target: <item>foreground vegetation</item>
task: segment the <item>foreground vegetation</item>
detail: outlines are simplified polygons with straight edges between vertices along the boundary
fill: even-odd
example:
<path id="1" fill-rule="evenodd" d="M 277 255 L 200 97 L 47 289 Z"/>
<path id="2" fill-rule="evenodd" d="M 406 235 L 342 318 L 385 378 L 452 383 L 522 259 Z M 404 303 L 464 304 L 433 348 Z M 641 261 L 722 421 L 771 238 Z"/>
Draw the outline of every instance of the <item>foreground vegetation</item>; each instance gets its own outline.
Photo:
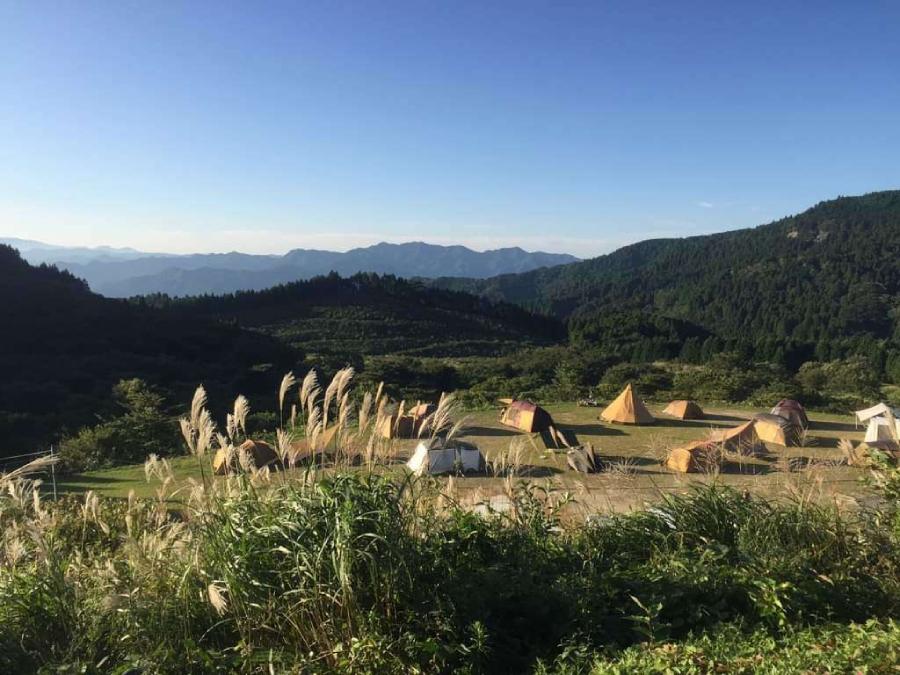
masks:
<path id="1" fill-rule="evenodd" d="M 280 465 L 295 467 L 288 472 L 257 468 L 242 446 L 251 414 L 247 400 L 240 395 L 220 428 L 200 386 L 178 427 L 195 468 L 188 480 L 178 480 L 168 460 L 151 454 L 143 470 L 155 493 L 148 498 L 102 499 L 95 492 L 48 501 L 37 483 L 20 474 L 0 479 L 0 671 L 7 672 L 403 672 L 627 672 L 660 668 L 709 671 L 712 663 L 751 671 L 763 657 L 777 664 L 839 669 L 854 661 L 880 669 L 894 665 L 896 654 L 875 647 L 892 642 L 900 609 L 900 472 L 876 452 L 870 480 L 880 498 L 869 507 L 847 511 L 803 497 L 767 500 L 714 483 L 664 498 L 651 509 L 577 520 L 561 516 L 578 496 L 520 476 L 510 455 L 490 458 L 491 471 L 502 481 L 506 501 L 474 504 L 459 501 L 454 479 L 417 478 L 390 468 L 396 458 L 394 446 L 376 433 L 389 410 L 382 389 L 364 394 L 358 409 L 352 405 L 349 367 L 323 388 L 312 371 L 301 382 L 286 374 L 279 389 L 275 443 Z M 108 442 L 154 426 L 145 416 L 159 402 L 139 383 L 121 385 L 131 420 L 93 440 Z M 445 396 L 423 426 L 431 442 L 454 438 L 464 424 L 453 396 Z M 224 477 L 211 476 L 209 455 L 216 451 L 229 459 Z M 332 446 L 317 442 L 324 429 L 334 429 Z"/>
<path id="2" fill-rule="evenodd" d="M 897 514 L 897 474 L 885 473 L 885 507 L 852 517 L 807 503 L 773 504 L 715 486 L 670 499 L 651 510 L 575 527 L 562 527 L 556 516 L 561 503 L 526 482 L 509 485 L 513 509 L 486 517 L 458 507 L 429 480 L 392 482 L 370 474 L 319 476 L 310 471 L 305 482 L 286 482 L 269 473 L 196 483 L 191 490 L 170 495 L 171 476 L 164 461 L 150 460 L 146 471 L 159 488 L 158 500 L 100 500 L 94 495 L 44 504 L 26 483 L 16 482 L 2 503 L 2 566 L 0 570 L 0 666 L 6 672 L 45 670 L 122 672 L 133 667 L 149 672 L 293 671 L 396 672 L 422 671 L 515 672 L 631 672 L 669 666 L 701 673 L 717 662 L 752 672 L 761 657 L 773 673 L 777 665 L 815 668 L 897 664 L 895 619 L 900 611 L 900 521 Z M 180 511 L 172 513 L 165 499 L 180 498 Z"/>

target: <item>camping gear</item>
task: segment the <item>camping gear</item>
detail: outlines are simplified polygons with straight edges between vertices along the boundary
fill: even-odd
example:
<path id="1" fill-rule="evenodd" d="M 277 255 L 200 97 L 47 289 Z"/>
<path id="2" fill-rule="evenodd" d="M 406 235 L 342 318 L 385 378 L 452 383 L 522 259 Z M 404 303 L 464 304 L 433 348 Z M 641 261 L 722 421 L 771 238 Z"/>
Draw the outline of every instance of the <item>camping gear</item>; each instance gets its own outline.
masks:
<path id="1" fill-rule="evenodd" d="M 760 440 L 756 431 L 754 421 L 752 420 L 733 428 L 713 431 L 708 440 L 719 445 L 724 450 L 746 454 L 754 454 L 759 450 Z"/>
<path id="2" fill-rule="evenodd" d="M 594 450 L 593 446 L 590 443 L 571 448 L 567 452 L 567 464 L 574 471 L 582 473 L 596 473 L 602 470 L 602 463 L 600 457 Z"/>
<path id="3" fill-rule="evenodd" d="M 759 413 L 753 416 L 754 428 L 759 439 L 765 442 L 785 446 L 794 446 L 799 444 L 799 431 L 800 427 L 789 419 L 776 414 Z"/>
<path id="4" fill-rule="evenodd" d="M 866 409 L 855 411 L 855 419 L 857 424 L 867 422 L 873 418 L 880 416 L 886 416 L 889 412 L 895 417 L 900 417 L 897 410 L 891 408 L 882 402 Z"/>
<path id="5" fill-rule="evenodd" d="M 663 411 L 664 414 L 683 420 L 690 420 L 701 419 L 704 417 L 704 413 L 700 406 L 695 402 L 691 400 L 672 400 L 669 404 Z"/>
<path id="6" fill-rule="evenodd" d="M 805 428 L 809 426 L 809 420 L 804 407 L 798 401 L 791 399 L 782 399 L 771 409 L 770 414 L 780 416 L 789 420 L 798 427 Z"/>
<path id="7" fill-rule="evenodd" d="M 708 471 L 716 468 L 721 464 L 722 456 L 721 446 L 708 440 L 698 440 L 671 450 L 666 461 L 666 467 L 674 471 L 682 473 Z"/>
<path id="8" fill-rule="evenodd" d="M 654 424 L 655 419 L 635 393 L 630 382 L 617 398 L 602 411 L 600 417 L 607 422 L 626 424 Z"/>
<path id="9" fill-rule="evenodd" d="M 274 464 L 278 459 L 277 453 L 273 447 L 264 441 L 246 440 L 239 448 L 231 449 L 220 448 L 214 455 L 212 464 L 215 475 L 222 475 L 232 472 L 237 472 L 245 470 L 240 457 L 245 457 L 249 467 L 259 469 Z"/>
<path id="10" fill-rule="evenodd" d="M 435 410 L 435 406 L 431 404 L 419 403 L 401 415 L 397 413 L 383 417 L 378 423 L 378 434 L 383 438 L 415 438 L 419 437 L 422 427 Z"/>
<path id="11" fill-rule="evenodd" d="M 552 425 L 539 433 L 546 449 L 555 450 L 559 450 L 571 448 L 579 445 L 578 437 L 570 430 L 561 430 Z"/>
<path id="12" fill-rule="evenodd" d="M 500 423 L 520 430 L 529 433 L 545 431 L 553 425 L 553 420 L 549 413 L 539 406 L 529 401 L 523 400 L 500 399 L 505 405 L 500 414 Z"/>
<path id="13" fill-rule="evenodd" d="M 900 437 L 900 420 L 894 420 L 894 433 L 892 433 L 890 420 L 886 417 L 878 416 L 870 419 L 867 428 L 864 443 L 869 446 L 881 449 L 896 449 L 898 446 L 897 438 Z"/>
<path id="14" fill-rule="evenodd" d="M 485 460 L 483 455 L 477 447 L 466 443 L 456 442 L 446 447 L 439 444 L 430 445 L 420 441 L 411 457 L 406 464 L 407 468 L 416 475 L 431 474 L 479 472 L 483 471 L 485 467 Z"/>

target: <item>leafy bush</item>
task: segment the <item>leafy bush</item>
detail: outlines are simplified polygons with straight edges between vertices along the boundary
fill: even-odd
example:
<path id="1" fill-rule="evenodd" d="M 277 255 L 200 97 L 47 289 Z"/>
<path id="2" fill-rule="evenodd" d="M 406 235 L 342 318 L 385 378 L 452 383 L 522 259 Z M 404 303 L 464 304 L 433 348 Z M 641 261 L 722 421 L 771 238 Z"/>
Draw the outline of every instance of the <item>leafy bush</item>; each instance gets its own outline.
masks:
<path id="1" fill-rule="evenodd" d="M 113 396 L 123 412 L 118 416 L 94 426 L 81 429 L 74 437 L 64 439 L 60 446 L 60 453 L 65 469 L 72 471 L 89 470 L 121 463 L 131 463 L 140 462 L 150 455 L 166 456 L 179 446 L 179 437 L 176 423 L 162 411 L 163 397 L 139 379 L 121 380 L 113 389 Z"/>

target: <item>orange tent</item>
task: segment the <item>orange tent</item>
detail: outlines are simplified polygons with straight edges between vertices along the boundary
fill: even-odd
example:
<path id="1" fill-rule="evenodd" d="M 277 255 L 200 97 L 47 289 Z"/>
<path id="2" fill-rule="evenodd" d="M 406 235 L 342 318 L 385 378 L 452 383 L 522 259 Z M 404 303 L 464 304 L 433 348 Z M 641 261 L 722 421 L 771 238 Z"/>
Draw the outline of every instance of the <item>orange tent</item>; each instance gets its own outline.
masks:
<path id="1" fill-rule="evenodd" d="M 744 454 L 751 454 L 759 448 L 760 444 L 760 440 L 757 434 L 754 421 L 752 420 L 733 428 L 715 431 L 710 434 L 709 441 L 719 444 L 724 450 L 735 451 Z"/>
<path id="2" fill-rule="evenodd" d="M 799 440 L 799 427 L 789 419 L 776 414 L 761 413 L 753 416 L 755 432 L 762 441 L 787 447 L 797 445 Z"/>
<path id="3" fill-rule="evenodd" d="M 214 473 L 218 475 L 223 475 L 230 472 L 236 472 L 244 470 L 239 459 L 241 454 L 245 454 L 251 465 L 257 469 L 276 463 L 279 458 L 273 446 L 263 441 L 247 440 L 232 453 L 227 453 L 224 448 L 220 448 L 215 454 L 212 462 Z"/>
<path id="4" fill-rule="evenodd" d="M 707 440 L 698 440 L 671 450 L 666 461 L 667 468 L 682 473 L 704 471 L 718 466 L 721 460 L 721 449 L 714 443 Z"/>
<path id="5" fill-rule="evenodd" d="M 401 415 L 393 414 L 385 417 L 380 421 L 378 431 L 382 438 L 417 438 L 425 421 L 435 410 L 435 406 L 431 404 L 419 403 Z"/>
<path id="6" fill-rule="evenodd" d="M 552 418 L 548 412 L 539 406 L 529 401 L 520 400 L 500 399 L 507 406 L 501 411 L 499 420 L 501 424 L 515 428 L 528 433 L 541 432 L 549 429 L 553 424 Z"/>
<path id="7" fill-rule="evenodd" d="M 630 382 L 618 397 L 604 409 L 600 416 L 604 421 L 623 424 L 654 424 L 655 419 L 635 393 Z"/>
<path id="8" fill-rule="evenodd" d="M 704 412 L 696 402 L 689 400 L 673 400 L 663 411 L 664 414 L 680 419 L 685 420 L 702 419 L 704 416 Z"/>

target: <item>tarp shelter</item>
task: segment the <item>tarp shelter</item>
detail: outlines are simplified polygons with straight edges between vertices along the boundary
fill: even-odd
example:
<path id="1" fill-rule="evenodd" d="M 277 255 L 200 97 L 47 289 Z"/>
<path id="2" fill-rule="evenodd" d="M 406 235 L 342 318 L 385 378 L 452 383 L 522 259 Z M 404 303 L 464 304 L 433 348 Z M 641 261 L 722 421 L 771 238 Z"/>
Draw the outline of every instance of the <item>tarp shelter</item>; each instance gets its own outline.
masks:
<path id="1" fill-rule="evenodd" d="M 405 466 L 416 475 L 467 472 L 482 472 L 485 467 L 484 457 L 478 448 L 469 444 L 454 441 L 450 446 L 431 446 L 424 442 L 420 442 Z"/>
<path id="2" fill-rule="evenodd" d="M 500 423 L 528 433 L 541 432 L 549 429 L 553 424 L 552 418 L 548 412 L 539 406 L 531 402 L 523 400 L 500 399 L 506 405 L 500 414 Z"/>
<path id="3" fill-rule="evenodd" d="M 423 424 L 435 410 L 435 406 L 431 404 L 420 403 L 400 415 L 396 413 L 382 418 L 379 424 L 378 433 L 383 438 L 418 438 Z"/>
<path id="4" fill-rule="evenodd" d="M 759 448 L 760 440 L 756 431 L 754 421 L 752 420 L 733 428 L 715 431 L 710 434 L 709 441 L 717 444 L 724 450 L 739 452 L 743 454 L 749 454 L 754 452 Z"/>
<path id="5" fill-rule="evenodd" d="M 881 449 L 895 449 L 898 447 L 897 438 L 900 434 L 900 420 L 895 420 L 894 425 L 895 426 L 894 433 L 892 433 L 890 422 L 886 417 L 878 416 L 870 419 L 867 428 L 864 443 L 869 446 Z"/>
<path id="6" fill-rule="evenodd" d="M 794 424 L 799 427 L 805 428 L 809 426 L 809 420 L 804 407 L 798 401 L 791 399 L 783 399 L 774 406 L 769 414 L 780 416 L 789 420 Z"/>
<path id="7" fill-rule="evenodd" d="M 655 422 L 654 418 L 634 391 L 630 382 L 616 399 L 603 410 L 600 416 L 603 420 L 614 423 L 627 424 L 651 424 Z"/>
<path id="8" fill-rule="evenodd" d="M 698 440 L 671 450 L 666 461 L 666 466 L 671 470 L 683 473 L 705 471 L 717 467 L 721 461 L 721 449 L 719 445 L 708 440 Z"/>
<path id="9" fill-rule="evenodd" d="M 779 415 L 761 413 L 753 416 L 755 430 L 759 439 L 767 443 L 771 443 L 787 447 L 797 445 L 799 441 L 799 426 L 789 419 Z"/>
<path id="10" fill-rule="evenodd" d="M 701 419 L 704 417 L 704 413 L 700 406 L 695 402 L 690 400 L 673 400 L 663 411 L 664 414 L 683 420 L 690 420 Z"/>
<path id="11" fill-rule="evenodd" d="M 900 417 L 897 410 L 891 408 L 883 402 L 866 409 L 855 411 L 855 418 L 857 423 L 864 423 L 878 416 L 885 416 L 890 412 L 896 417 Z"/>
<path id="12" fill-rule="evenodd" d="M 273 447 L 264 441 L 252 440 L 246 440 L 242 445 L 230 452 L 221 447 L 214 456 L 212 462 L 214 473 L 218 475 L 223 475 L 230 472 L 238 472 L 244 469 L 241 459 L 242 454 L 253 468 L 260 469 L 275 463 L 278 459 L 277 453 Z"/>

